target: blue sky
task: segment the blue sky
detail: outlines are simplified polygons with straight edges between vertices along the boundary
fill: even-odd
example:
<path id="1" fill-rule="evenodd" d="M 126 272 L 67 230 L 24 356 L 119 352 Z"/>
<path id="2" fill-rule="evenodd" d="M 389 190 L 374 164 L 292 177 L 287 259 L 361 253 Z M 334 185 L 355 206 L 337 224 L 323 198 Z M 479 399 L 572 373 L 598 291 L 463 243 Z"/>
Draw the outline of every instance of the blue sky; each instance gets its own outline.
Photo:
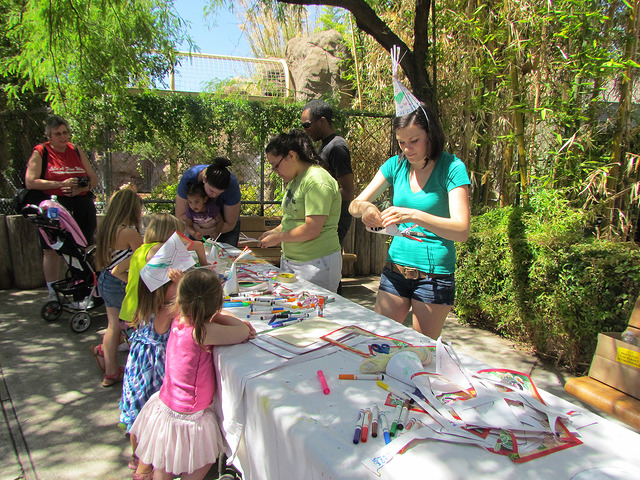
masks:
<path id="1" fill-rule="evenodd" d="M 176 9 L 182 18 L 190 22 L 189 32 L 194 42 L 199 48 L 201 53 L 253 57 L 246 37 L 239 28 L 240 21 L 234 13 L 230 13 L 226 7 L 218 9 L 215 14 L 214 21 L 217 25 L 209 27 L 213 20 L 204 20 L 204 2 L 200 0 L 175 0 L 174 4 Z M 188 45 L 183 45 L 180 49 L 184 51 L 188 50 Z"/>

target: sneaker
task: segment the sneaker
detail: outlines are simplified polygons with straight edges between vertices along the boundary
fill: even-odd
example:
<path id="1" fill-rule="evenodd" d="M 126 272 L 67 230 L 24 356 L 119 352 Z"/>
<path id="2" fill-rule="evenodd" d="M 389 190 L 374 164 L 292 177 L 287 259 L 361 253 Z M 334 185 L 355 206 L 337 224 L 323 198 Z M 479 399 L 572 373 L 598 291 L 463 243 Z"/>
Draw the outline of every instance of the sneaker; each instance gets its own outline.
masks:
<path id="1" fill-rule="evenodd" d="M 58 297 L 55 291 L 51 290 L 48 293 L 47 302 L 56 301 L 58 301 Z"/>
<path id="2" fill-rule="evenodd" d="M 92 308 L 94 305 L 93 297 L 89 296 L 79 302 L 74 301 L 68 302 L 68 306 L 76 310 L 84 310 Z"/>

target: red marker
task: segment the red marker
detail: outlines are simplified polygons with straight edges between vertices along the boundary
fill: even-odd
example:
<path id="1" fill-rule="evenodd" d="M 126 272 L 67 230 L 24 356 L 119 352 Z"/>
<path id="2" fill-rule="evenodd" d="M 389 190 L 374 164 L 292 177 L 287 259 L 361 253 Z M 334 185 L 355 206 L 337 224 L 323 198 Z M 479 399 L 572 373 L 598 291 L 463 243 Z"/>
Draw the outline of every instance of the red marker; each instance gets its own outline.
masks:
<path id="1" fill-rule="evenodd" d="M 363 443 L 367 441 L 369 428 L 372 418 L 372 413 L 370 408 L 366 408 L 365 413 L 362 431 L 361 438 L 361 440 Z"/>
<path id="2" fill-rule="evenodd" d="M 323 393 L 326 395 L 330 393 L 330 390 L 328 386 L 324 375 L 322 371 L 323 370 L 318 370 L 317 373 L 318 378 L 322 387 Z"/>

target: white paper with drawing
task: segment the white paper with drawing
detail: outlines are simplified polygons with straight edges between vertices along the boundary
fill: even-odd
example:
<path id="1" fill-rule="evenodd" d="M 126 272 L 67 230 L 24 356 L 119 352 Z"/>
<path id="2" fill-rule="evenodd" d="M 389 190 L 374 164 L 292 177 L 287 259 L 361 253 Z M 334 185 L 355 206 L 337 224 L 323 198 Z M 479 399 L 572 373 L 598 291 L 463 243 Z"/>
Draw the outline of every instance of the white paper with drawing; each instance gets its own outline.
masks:
<path id="1" fill-rule="evenodd" d="M 196 264 L 190 253 L 177 233 L 174 233 L 160 248 L 157 253 L 153 256 L 141 270 L 140 275 L 143 281 L 152 292 L 169 281 L 169 277 L 168 273 L 170 268 L 185 271 Z"/>

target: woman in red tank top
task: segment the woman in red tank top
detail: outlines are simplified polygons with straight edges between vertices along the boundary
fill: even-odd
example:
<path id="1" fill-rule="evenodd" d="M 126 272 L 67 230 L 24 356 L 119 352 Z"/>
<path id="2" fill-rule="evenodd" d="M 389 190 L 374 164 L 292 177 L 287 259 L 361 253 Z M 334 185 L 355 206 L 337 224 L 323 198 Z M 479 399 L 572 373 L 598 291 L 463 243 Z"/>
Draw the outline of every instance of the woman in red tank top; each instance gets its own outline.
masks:
<path id="1" fill-rule="evenodd" d="M 72 215 L 82 230 L 89 245 L 93 244 L 96 227 L 96 211 L 91 191 L 98 183 L 98 178 L 87 157 L 83 151 L 69 142 L 71 134 L 68 122 L 60 116 L 55 115 L 48 118 L 45 125 L 45 136 L 50 140 L 35 147 L 29 160 L 25 176 L 25 187 L 31 190 L 41 190 L 48 195 L 57 195 L 59 201 Z M 49 296 L 56 299 L 51 284 L 58 279 L 59 263 L 60 257 L 41 240 L 41 244 L 44 248 L 43 267 L 45 279 L 49 290 Z M 46 168 L 43 175 L 42 167 L 45 148 L 47 152 Z"/>

